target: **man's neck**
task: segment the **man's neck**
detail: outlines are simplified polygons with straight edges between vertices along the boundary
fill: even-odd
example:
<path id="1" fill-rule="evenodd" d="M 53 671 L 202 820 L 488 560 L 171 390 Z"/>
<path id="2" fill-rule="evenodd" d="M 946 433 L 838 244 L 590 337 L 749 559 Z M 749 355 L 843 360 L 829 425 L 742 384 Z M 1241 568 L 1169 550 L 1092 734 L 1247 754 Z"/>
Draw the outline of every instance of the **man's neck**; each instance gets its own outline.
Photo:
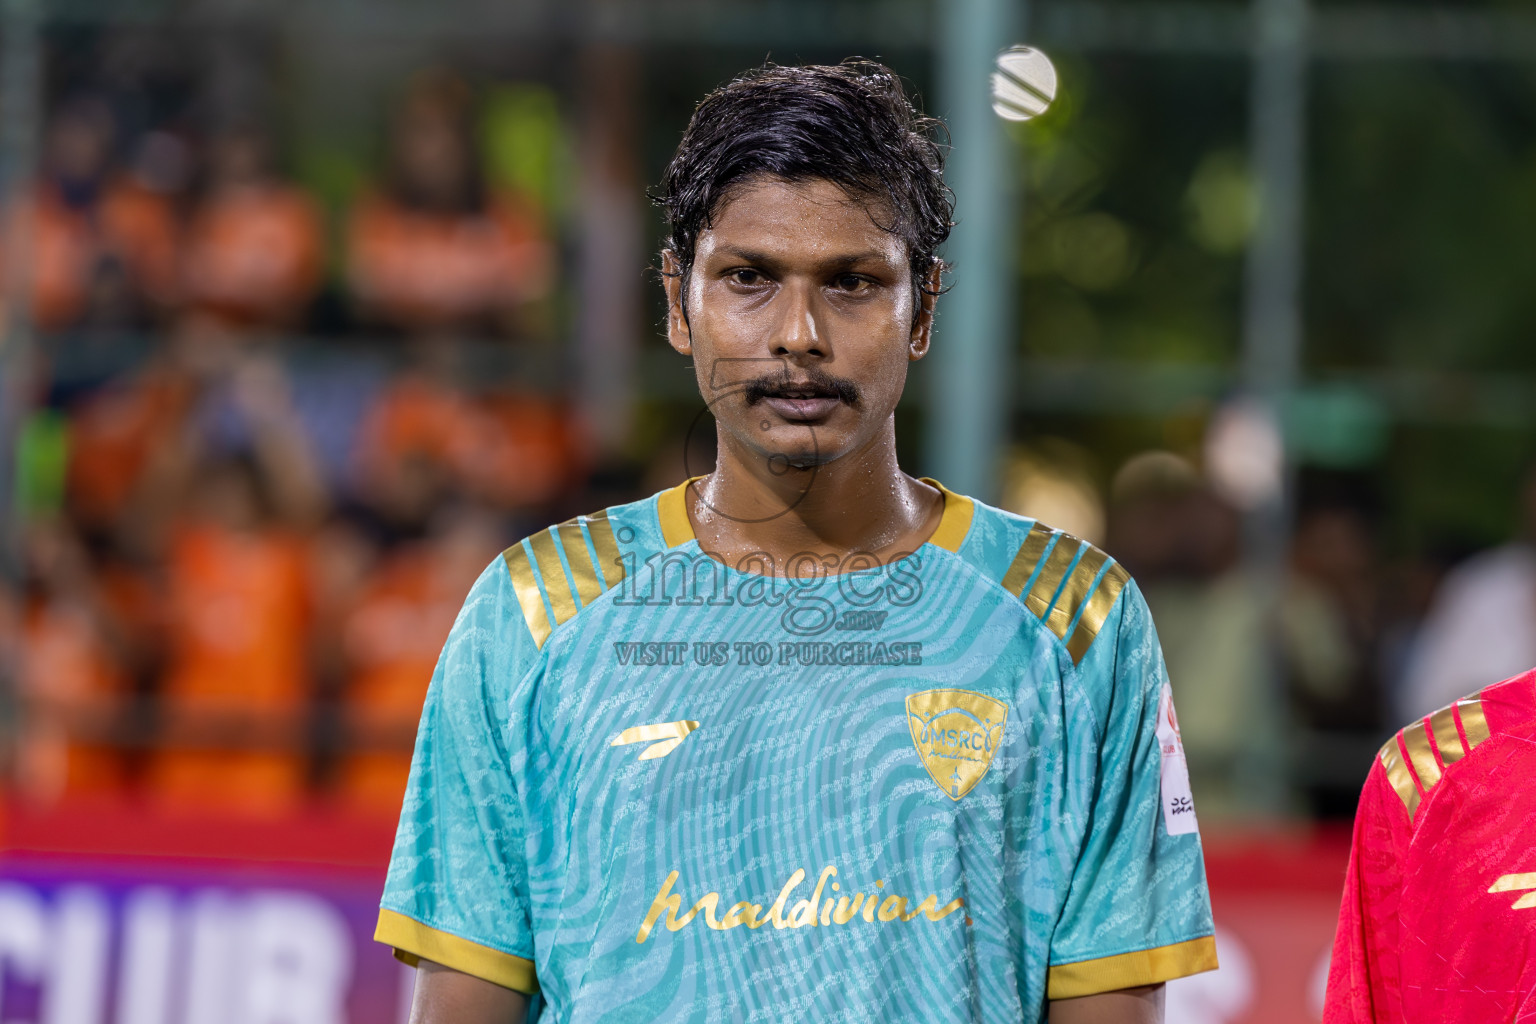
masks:
<path id="1" fill-rule="evenodd" d="M 766 553 L 777 573 L 785 573 L 798 556 L 814 555 L 823 567 L 820 572 L 837 572 L 861 566 L 848 564 L 849 554 L 871 554 L 882 563 L 916 549 L 936 530 L 943 511 L 943 497 L 936 489 L 903 473 L 897 463 L 893 430 L 865 447 L 815 468 L 799 469 L 738 452 L 722 438 L 716 471 L 689 486 L 684 503 L 700 547 L 734 566 L 751 554 Z"/>

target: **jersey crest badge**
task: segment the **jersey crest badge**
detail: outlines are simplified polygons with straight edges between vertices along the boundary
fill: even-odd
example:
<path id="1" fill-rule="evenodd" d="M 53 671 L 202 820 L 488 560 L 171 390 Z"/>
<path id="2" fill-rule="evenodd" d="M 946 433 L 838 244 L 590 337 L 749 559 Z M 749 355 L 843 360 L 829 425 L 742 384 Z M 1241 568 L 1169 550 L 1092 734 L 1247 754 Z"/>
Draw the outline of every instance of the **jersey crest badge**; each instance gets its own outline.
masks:
<path id="1" fill-rule="evenodd" d="M 1008 710 L 1005 704 L 981 694 L 965 690 L 941 689 L 911 694 L 906 699 L 907 720 L 914 744 L 925 768 L 942 791 L 956 802 L 971 790 L 985 774 L 1001 741 Z"/>

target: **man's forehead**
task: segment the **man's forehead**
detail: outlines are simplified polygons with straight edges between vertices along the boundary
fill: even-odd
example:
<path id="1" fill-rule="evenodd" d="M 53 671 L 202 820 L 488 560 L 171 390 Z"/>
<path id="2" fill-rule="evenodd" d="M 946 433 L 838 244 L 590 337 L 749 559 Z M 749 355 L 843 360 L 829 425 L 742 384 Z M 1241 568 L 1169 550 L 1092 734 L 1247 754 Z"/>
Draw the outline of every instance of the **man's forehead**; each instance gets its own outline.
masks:
<path id="1" fill-rule="evenodd" d="M 877 198 L 852 197 L 840 186 L 824 179 L 792 182 L 776 178 L 761 178 L 740 185 L 726 197 L 697 238 L 697 256 L 725 255 L 782 258 L 793 256 L 849 262 L 865 260 L 905 263 L 907 245 L 902 237 L 881 225 L 890 223 L 889 206 Z"/>

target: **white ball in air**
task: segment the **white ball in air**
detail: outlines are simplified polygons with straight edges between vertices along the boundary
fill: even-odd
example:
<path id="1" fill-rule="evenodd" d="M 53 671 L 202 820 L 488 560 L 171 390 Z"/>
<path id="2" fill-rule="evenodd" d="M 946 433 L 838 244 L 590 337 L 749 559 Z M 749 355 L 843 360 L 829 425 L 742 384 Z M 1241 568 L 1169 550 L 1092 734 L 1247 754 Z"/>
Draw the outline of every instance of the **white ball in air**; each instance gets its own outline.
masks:
<path id="1" fill-rule="evenodd" d="M 996 63 L 997 69 L 992 74 L 993 109 L 1000 116 L 1011 121 L 1027 121 L 1044 113 L 1055 99 L 1058 82 L 1056 70 L 1047 56 L 1041 51 L 1025 46 L 1015 46 L 999 54 Z"/>

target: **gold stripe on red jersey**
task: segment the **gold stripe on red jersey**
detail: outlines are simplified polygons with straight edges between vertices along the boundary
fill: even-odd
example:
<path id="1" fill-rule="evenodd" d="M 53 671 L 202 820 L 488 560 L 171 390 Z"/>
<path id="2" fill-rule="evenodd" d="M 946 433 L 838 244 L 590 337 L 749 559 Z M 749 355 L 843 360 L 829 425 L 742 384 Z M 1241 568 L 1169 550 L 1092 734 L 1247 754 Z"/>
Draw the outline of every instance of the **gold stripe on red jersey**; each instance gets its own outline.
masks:
<path id="1" fill-rule="evenodd" d="M 1490 732 L 1480 698 L 1469 698 L 1454 702 L 1405 728 L 1382 748 L 1378 755 L 1388 779 L 1412 819 L 1422 798 L 1427 797 L 1443 777 L 1444 769 L 1457 762 L 1490 737 Z"/>
<path id="2" fill-rule="evenodd" d="M 1402 731 L 1403 744 L 1414 772 L 1426 796 L 1441 779 L 1442 772 L 1424 722 L 1420 721 Z"/>
<path id="3" fill-rule="evenodd" d="M 1442 763 L 1448 766 L 1461 759 L 1466 752 L 1462 742 L 1455 718 L 1454 703 L 1439 710 L 1429 716 L 1430 729 Z"/>
<path id="4" fill-rule="evenodd" d="M 1378 756 L 1382 764 L 1387 778 L 1403 804 L 1411 821 L 1419 805 L 1421 797 L 1411 772 L 1400 751 L 1398 737 L 1394 736 L 1381 749 Z"/>
<path id="5" fill-rule="evenodd" d="M 1457 708 L 1463 731 L 1466 737 L 1468 752 L 1489 738 L 1490 734 L 1481 700 L 1476 698 L 1457 701 Z"/>

